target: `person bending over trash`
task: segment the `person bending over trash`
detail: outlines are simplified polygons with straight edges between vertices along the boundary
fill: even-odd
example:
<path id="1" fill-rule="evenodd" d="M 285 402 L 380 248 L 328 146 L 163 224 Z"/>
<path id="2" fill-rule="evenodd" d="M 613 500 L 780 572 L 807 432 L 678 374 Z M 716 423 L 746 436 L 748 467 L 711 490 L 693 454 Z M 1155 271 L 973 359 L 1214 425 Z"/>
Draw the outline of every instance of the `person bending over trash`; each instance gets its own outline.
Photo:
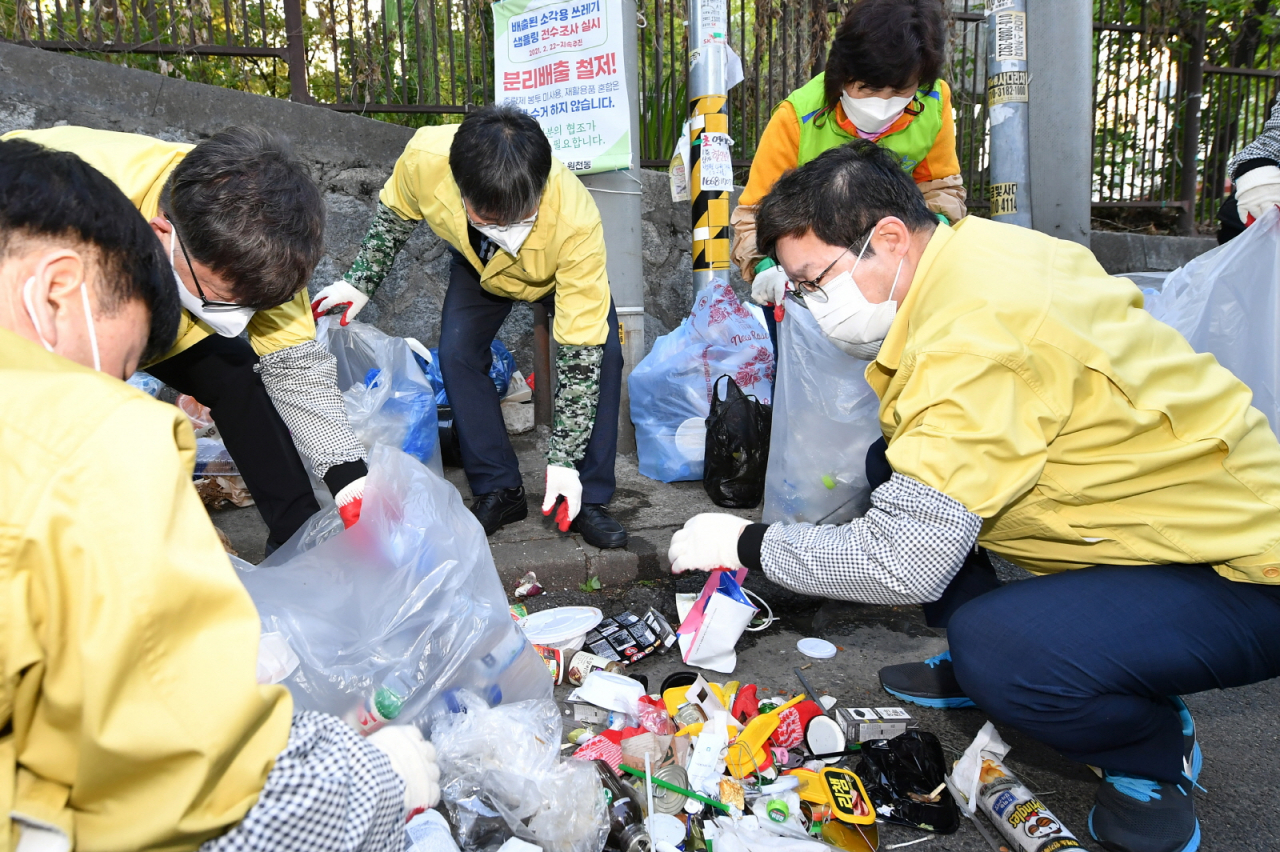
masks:
<path id="1" fill-rule="evenodd" d="M 1242 149 L 1231 159 L 1228 168 L 1233 184 L 1233 192 L 1223 203 L 1219 212 L 1220 228 L 1217 235 L 1218 242 L 1222 244 L 1239 235 L 1247 227 L 1273 207 L 1280 206 L 1280 93 L 1278 91 L 1263 129 L 1256 138 Z"/>
<path id="2" fill-rule="evenodd" d="M 335 497 L 348 527 L 358 518 L 367 468 L 364 449 L 347 422 L 333 358 L 317 341 L 306 290 L 307 280 L 323 252 L 324 207 L 318 187 L 280 139 L 257 128 L 231 127 L 194 146 L 135 135 L 74 127 L 13 131 L 0 139 L 26 139 L 76 154 L 111 179 L 149 221 L 171 264 L 170 278 L 183 307 L 176 343 L 143 363 L 147 372 L 208 407 L 269 531 L 269 554 L 319 510 L 300 451 Z"/>
<path id="3" fill-rule="evenodd" d="M 288 690 L 254 682 L 260 622 L 191 484 L 196 439 L 182 412 L 123 383 L 140 362 L 168 351 L 183 324 L 169 260 L 144 220 L 114 184 L 73 154 L 48 150 L 26 140 L 0 141 L 0 430 L 0 572 L 4 576 L 5 630 L 0 650 L 6 670 L 0 748 L 8 774 L 0 773 L 0 799 L 8 823 L 0 849 L 84 850 L 167 849 L 400 852 L 407 809 L 431 807 L 439 796 L 434 751 L 412 727 L 387 728 L 366 740 L 335 716 L 293 711 Z"/>
<path id="4" fill-rule="evenodd" d="M 881 670 L 881 685 L 900 698 L 933 707 L 971 706 L 1105 773 L 1090 820 L 1091 831 L 1108 849 L 1147 852 L 1195 849 L 1200 834 L 1192 797 L 1201 762 L 1193 721 L 1179 695 L 1261 681 L 1280 671 L 1280 445 L 1244 383 L 1144 310 L 1141 292 L 1128 281 L 1108 276 L 1087 249 L 1025 229 L 971 217 L 952 227 L 938 222 L 894 157 L 866 141 L 854 141 L 784 176 L 762 203 L 757 219 L 759 244 L 783 269 L 831 342 L 869 362 L 864 374 L 880 400 L 880 422 L 887 445 L 869 453 L 870 511 L 846 525 L 755 524 L 724 514 L 696 515 L 670 541 L 672 571 L 751 567 L 801 594 L 887 605 L 928 603 L 933 624 L 948 628 L 950 654 Z M 986 551 L 1045 576 L 1000 586 Z"/>
<path id="5" fill-rule="evenodd" d="M 585 186 L 552 155 L 551 146 L 536 121 L 512 106 L 490 106 L 469 114 L 460 125 L 421 128 L 412 138 L 380 193 L 375 217 L 347 277 L 321 290 L 313 304 L 316 315 L 339 310 L 344 324 L 358 314 L 388 273 L 399 250 L 422 220 L 451 248 L 450 278 L 441 314 L 440 367 L 457 428 L 463 463 L 474 498 L 472 509 L 488 535 L 527 516 L 527 503 L 517 459 L 507 435 L 497 394 L 490 376 L 491 343 L 515 301 L 540 302 L 554 317 L 558 384 L 554 423 L 548 446 L 544 515 L 554 511 L 563 532 L 572 528 L 596 548 L 625 547 L 628 534 L 604 507 L 613 498 L 622 361 L 617 318 L 607 279 L 605 245 L 600 215 Z"/>

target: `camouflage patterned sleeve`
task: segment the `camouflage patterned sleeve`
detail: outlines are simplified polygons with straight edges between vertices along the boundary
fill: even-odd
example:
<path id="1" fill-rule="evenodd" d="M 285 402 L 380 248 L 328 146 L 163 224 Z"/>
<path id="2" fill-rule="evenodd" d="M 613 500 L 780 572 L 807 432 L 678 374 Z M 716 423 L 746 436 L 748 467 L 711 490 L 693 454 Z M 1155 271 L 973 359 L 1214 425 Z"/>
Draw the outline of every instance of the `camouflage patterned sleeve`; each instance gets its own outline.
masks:
<path id="1" fill-rule="evenodd" d="M 559 344 L 557 355 L 558 388 L 555 400 L 554 423 L 548 445 L 547 459 L 549 464 L 572 468 L 584 457 L 595 420 L 600 387 L 600 379 L 604 350 L 604 345 L 577 345 Z"/>
<path id="2" fill-rule="evenodd" d="M 404 219 L 379 201 L 375 216 L 362 242 L 358 254 L 345 279 L 367 296 L 372 297 L 390 270 L 398 253 L 418 225 L 418 221 Z"/>

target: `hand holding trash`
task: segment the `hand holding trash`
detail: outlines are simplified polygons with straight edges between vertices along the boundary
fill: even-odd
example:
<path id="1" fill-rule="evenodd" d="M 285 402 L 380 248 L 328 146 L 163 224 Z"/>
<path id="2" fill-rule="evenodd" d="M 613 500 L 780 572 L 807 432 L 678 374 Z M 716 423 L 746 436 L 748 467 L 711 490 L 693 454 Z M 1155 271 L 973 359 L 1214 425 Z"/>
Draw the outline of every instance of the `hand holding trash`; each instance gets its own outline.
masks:
<path id="1" fill-rule="evenodd" d="M 1280 206 L 1280 166 L 1263 166 L 1251 170 L 1240 176 L 1235 182 L 1235 187 L 1238 209 L 1241 218 L 1247 225 L 1260 218 L 1273 206 Z"/>
<path id="2" fill-rule="evenodd" d="M 346 280 L 341 279 L 321 289 L 310 305 L 315 319 L 319 319 L 332 311 L 340 312 L 340 325 L 345 326 L 356 317 L 370 299 Z"/>
<path id="3" fill-rule="evenodd" d="M 385 727 L 369 735 L 366 740 L 387 755 L 393 768 L 405 783 L 406 816 L 410 817 L 435 806 L 440 800 L 440 770 L 436 760 L 436 751 L 431 742 L 425 740 L 418 728 L 412 725 L 395 725 Z"/>
<path id="4" fill-rule="evenodd" d="M 340 517 L 345 528 L 349 529 L 357 523 L 361 515 L 366 477 L 361 477 L 342 488 L 335 497 Z"/>
<path id="5" fill-rule="evenodd" d="M 546 475 L 546 488 L 542 511 L 544 516 L 549 515 L 555 510 L 554 520 L 561 532 L 568 532 L 569 526 L 581 509 L 583 491 L 578 471 L 574 468 L 548 464 Z"/>
<path id="6" fill-rule="evenodd" d="M 701 513 L 688 520 L 684 527 L 673 535 L 669 548 L 668 555 L 673 575 L 689 571 L 710 571 L 722 568 L 736 570 L 744 567 L 738 558 L 737 544 L 742 531 L 750 522 L 746 519 L 726 513 Z"/>

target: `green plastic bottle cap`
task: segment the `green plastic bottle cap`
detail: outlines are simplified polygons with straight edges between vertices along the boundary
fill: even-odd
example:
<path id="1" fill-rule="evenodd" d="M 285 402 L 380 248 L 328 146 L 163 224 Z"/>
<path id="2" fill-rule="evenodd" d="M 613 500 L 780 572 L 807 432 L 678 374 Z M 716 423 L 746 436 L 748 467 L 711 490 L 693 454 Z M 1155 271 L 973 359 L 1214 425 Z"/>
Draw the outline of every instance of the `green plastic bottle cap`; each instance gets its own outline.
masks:
<path id="1" fill-rule="evenodd" d="M 825 487 L 829 490 L 834 490 L 837 484 L 836 480 L 831 475 L 827 474 L 822 477 L 822 481 Z"/>
<path id="2" fill-rule="evenodd" d="M 765 808 L 769 819 L 773 822 L 778 823 L 786 822 L 790 815 L 788 806 L 785 801 L 779 800 L 770 800 Z"/>
<path id="3" fill-rule="evenodd" d="M 405 702 L 405 698 L 384 687 L 380 687 L 375 693 L 374 704 L 377 713 L 387 720 L 393 720 L 398 716 Z"/>

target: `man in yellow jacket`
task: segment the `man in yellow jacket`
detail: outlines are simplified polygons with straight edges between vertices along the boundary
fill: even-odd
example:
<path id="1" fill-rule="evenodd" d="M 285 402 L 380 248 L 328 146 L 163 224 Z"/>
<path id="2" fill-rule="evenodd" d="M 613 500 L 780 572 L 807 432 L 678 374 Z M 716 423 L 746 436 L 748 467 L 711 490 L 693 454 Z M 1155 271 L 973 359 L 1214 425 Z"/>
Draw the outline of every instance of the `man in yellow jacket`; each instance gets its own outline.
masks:
<path id="1" fill-rule="evenodd" d="M 575 529 L 588 543 L 601 548 L 625 547 L 627 532 L 605 509 L 614 492 L 622 359 L 617 317 L 607 280 L 605 245 L 600 215 L 586 187 L 552 155 L 551 146 L 536 120 L 512 106 L 491 106 L 469 114 L 460 125 L 421 128 L 411 139 L 380 194 L 376 214 L 348 276 L 319 292 L 313 306 L 318 314 L 340 310 L 344 324 L 359 312 L 389 272 L 399 250 L 423 220 L 449 246 L 452 263 L 441 315 L 440 366 L 457 427 L 463 463 L 474 498 L 472 509 L 488 535 L 527 516 L 527 504 L 517 458 L 507 436 L 497 394 L 490 376 L 491 344 L 515 302 L 540 302 L 554 317 L 553 335 L 558 344 L 555 418 L 548 446 L 543 513 L 555 512 L 562 531 Z"/>
<path id="2" fill-rule="evenodd" d="M 1089 826 L 1106 848 L 1135 852 L 1193 851 L 1200 837 L 1191 794 L 1201 765 L 1194 724 L 1179 695 L 1255 682 L 1280 675 L 1280 445 L 1245 384 L 1142 309 L 1142 294 L 1129 282 L 1108 276 L 1087 249 L 1034 232 L 970 217 L 953 227 L 938 223 L 892 157 L 865 141 L 827 152 L 779 181 L 758 210 L 758 245 L 781 265 L 830 341 L 866 361 L 866 378 L 880 399 L 884 469 L 867 515 L 846 525 L 754 524 L 726 515 L 699 515 L 672 538 L 673 571 L 747 565 L 802 593 L 879 604 L 930 603 L 936 624 L 947 627 L 951 654 L 881 671 L 882 686 L 904 699 L 936 707 L 978 705 L 999 724 L 1014 727 L 1105 773 Z M 988 551 L 1046 577 L 1000 586 L 986 555 Z"/>
<path id="3" fill-rule="evenodd" d="M 170 278 L 183 307 L 177 340 L 143 365 L 150 374 L 207 405 L 269 530 L 268 551 L 284 542 L 319 509 L 302 456 L 335 496 L 350 526 L 358 516 L 366 469 L 365 450 L 349 426 L 338 388 L 334 358 L 317 342 L 305 285 L 323 251 L 324 207 L 318 187 L 281 139 L 257 128 L 229 128 L 196 145 L 74 126 L 9 132 L 2 139 L 27 139 L 51 148 L 75 153 L 111 179 L 150 223 L 171 263 Z"/>
<path id="4" fill-rule="evenodd" d="M 0 850 L 196 850 L 402 850 L 405 807 L 429 805 L 436 792 L 415 782 L 431 775 L 430 746 L 403 734 L 365 741 L 337 717 L 293 711 L 287 690 L 254 682 L 260 622 L 190 483 L 196 445 L 190 425 L 177 409 L 142 394 L 119 380 L 172 346 L 181 321 L 170 265 L 146 222 L 111 181 L 76 157 L 22 140 L 0 141 L 0 575 L 3 579 L 0 709 Z M 401 775 L 420 791 L 411 798 Z"/>

